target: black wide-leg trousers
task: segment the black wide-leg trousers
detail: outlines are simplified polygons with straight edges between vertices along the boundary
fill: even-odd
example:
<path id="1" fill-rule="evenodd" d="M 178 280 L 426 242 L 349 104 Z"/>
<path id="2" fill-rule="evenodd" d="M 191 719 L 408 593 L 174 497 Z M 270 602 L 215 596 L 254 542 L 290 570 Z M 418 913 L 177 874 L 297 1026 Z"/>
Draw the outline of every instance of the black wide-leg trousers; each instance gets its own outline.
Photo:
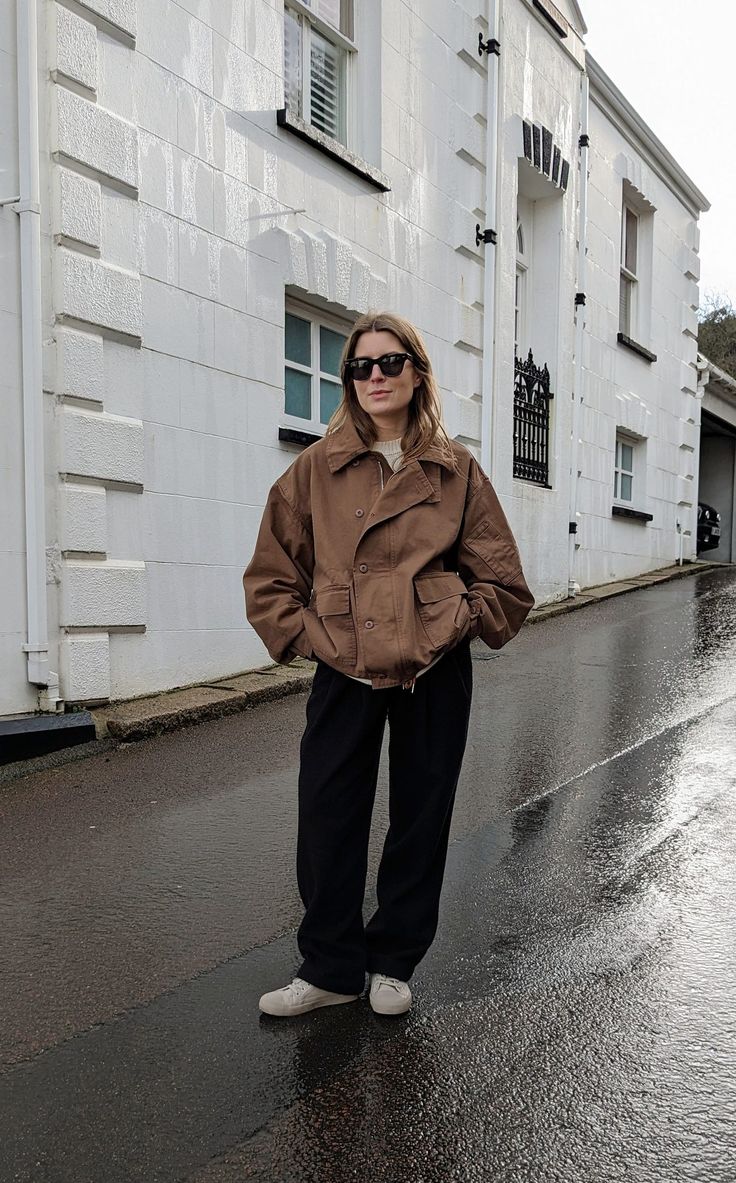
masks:
<path id="1" fill-rule="evenodd" d="M 301 744 L 297 878 L 305 912 L 297 937 L 303 961 L 297 975 L 319 987 L 341 993 L 361 993 L 367 972 L 379 972 L 407 981 L 434 939 L 455 793 L 466 743 L 472 692 L 472 666 L 469 641 L 464 641 L 416 681 L 414 692 L 399 687 L 376 691 L 319 661 L 307 706 L 307 723 Z M 389 826 L 378 871 L 376 911 L 365 926 L 363 916 L 369 836 L 385 722 L 389 723 Z"/>

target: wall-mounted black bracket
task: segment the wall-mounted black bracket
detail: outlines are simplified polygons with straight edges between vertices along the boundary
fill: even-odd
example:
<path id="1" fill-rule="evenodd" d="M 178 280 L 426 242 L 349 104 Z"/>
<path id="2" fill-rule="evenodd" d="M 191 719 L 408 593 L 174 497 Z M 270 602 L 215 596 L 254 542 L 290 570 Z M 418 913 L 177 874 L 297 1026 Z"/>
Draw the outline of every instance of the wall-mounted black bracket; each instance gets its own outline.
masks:
<path id="1" fill-rule="evenodd" d="M 481 230 L 480 222 L 476 226 L 476 245 L 478 246 L 482 244 L 480 243 L 497 245 L 497 235 L 495 230 L 489 229 Z"/>
<path id="2" fill-rule="evenodd" d="M 589 147 L 590 142 L 589 135 L 586 133 L 580 135 L 579 140 L 579 148 Z"/>
<path id="3" fill-rule="evenodd" d="M 584 306 L 586 303 L 586 297 L 585 293 L 577 292 L 575 296 L 574 304 L 576 308 L 580 306 Z"/>
<path id="4" fill-rule="evenodd" d="M 482 32 L 479 32 L 478 53 L 480 57 L 484 53 L 489 54 L 494 54 L 500 58 L 500 42 L 492 37 L 486 41 L 484 40 Z"/>
<path id="5" fill-rule="evenodd" d="M 573 535 L 577 534 L 578 524 L 574 520 L 569 523 L 569 535 Z"/>

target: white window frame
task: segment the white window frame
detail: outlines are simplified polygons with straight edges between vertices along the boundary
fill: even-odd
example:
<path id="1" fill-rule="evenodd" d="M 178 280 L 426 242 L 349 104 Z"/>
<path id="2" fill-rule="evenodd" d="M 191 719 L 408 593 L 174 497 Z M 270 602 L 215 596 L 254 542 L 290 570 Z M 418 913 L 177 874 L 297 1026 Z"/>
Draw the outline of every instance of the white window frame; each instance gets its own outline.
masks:
<path id="1" fill-rule="evenodd" d="M 617 431 L 615 439 L 614 472 L 614 492 L 613 499 L 615 504 L 629 507 L 633 507 L 635 501 L 638 481 L 637 464 L 637 454 L 640 441 L 622 431 Z M 631 476 L 631 498 L 624 498 L 621 494 L 621 480 L 623 476 Z M 631 447 L 631 469 L 623 466 L 622 450 L 623 446 Z"/>
<path id="2" fill-rule="evenodd" d="M 342 98 L 344 117 L 344 140 L 337 138 L 335 142 L 350 150 L 353 146 L 354 136 L 353 100 L 352 102 L 354 61 L 357 51 L 354 35 L 355 18 L 354 7 L 355 0 L 340 0 L 341 16 L 339 29 L 317 15 L 304 0 L 285 0 L 284 9 L 289 10 L 300 20 L 302 28 L 301 47 L 301 75 L 300 110 L 291 113 L 321 132 L 311 121 L 311 52 L 312 30 L 316 31 L 345 54 L 344 94 Z M 285 93 L 285 104 L 288 110 L 288 87 Z M 285 88 L 287 80 L 284 76 Z"/>
<path id="3" fill-rule="evenodd" d="M 521 217 L 517 215 L 515 284 L 514 297 L 514 355 L 523 359 L 528 350 L 527 341 L 527 310 L 529 255 L 527 248 L 527 227 Z"/>
<path id="4" fill-rule="evenodd" d="M 348 318 L 343 319 L 292 297 L 285 302 L 285 312 L 310 323 L 310 347 L 311 367 L 287 359 L 284 341 L 284 398 L 283 425 L 324 436 L 327 424 L 322 423 L 320 419 L 320 379 L 325 379 L 340 384 L 340 377 L 322 370 L 320 364 L 320 328 L 324 327 L 347 337 L 352 330 L 352 324 Z M 286 391 L 285 372 L 287 368 L 310 375 L 311 381 L 311 418 L 307 419 L 288 414 L 285 409 Z"/>
<path id="5" fill-rule="evenodd" d="M 629 202 L 624 199 L 622 207 L 620 274 L 619 331 L 631 339 L 636 339 L 638 335 L 639 265 L 641 246 L 641 218 L 639 213 Z M 635 219 L 636 229 L 636 246 L 633 270 L 627 266 L 628 228 L 629 215 Z M 626 314 L 622 316 L 622 310 L 625 306 Z M 628 292 L 625 299 L 623 291 Z"/>

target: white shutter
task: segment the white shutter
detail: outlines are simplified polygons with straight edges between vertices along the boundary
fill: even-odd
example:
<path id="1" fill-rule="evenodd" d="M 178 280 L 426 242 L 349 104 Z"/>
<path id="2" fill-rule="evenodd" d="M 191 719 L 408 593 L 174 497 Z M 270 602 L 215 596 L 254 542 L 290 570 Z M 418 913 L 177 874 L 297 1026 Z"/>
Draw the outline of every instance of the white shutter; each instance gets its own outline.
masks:
<path id="1" fill-rule="evenodd" d="M 345 95 L 345 52 L 330 42 L 313 29 L 311 36 L 311 102 L 310 123 L 325 134 L 344 143 L 345 139 L 344 115 Z"/>

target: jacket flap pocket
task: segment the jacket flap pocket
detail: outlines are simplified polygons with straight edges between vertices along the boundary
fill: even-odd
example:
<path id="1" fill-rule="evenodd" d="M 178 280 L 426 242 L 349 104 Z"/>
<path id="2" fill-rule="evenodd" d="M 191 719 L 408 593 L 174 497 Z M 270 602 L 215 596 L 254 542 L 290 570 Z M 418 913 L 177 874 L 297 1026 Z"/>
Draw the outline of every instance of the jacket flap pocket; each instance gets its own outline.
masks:
<path id="1" fill-rule="evenodd" d="M 424 604 L 433 603 L 454 596 L 467 594 L 467 588 L 459 576 L 451 572 L 431 572 L 415 577 L 414 582 L 416 593 L 420 602 Z"/>
<path id="2" fill-rule="evenodd" d="M 350 612 L 350 592 L 349 585 L 338 585 L 321 589 L 315 592 L 315 609 L 319 617 L 346 614 Z"/>

